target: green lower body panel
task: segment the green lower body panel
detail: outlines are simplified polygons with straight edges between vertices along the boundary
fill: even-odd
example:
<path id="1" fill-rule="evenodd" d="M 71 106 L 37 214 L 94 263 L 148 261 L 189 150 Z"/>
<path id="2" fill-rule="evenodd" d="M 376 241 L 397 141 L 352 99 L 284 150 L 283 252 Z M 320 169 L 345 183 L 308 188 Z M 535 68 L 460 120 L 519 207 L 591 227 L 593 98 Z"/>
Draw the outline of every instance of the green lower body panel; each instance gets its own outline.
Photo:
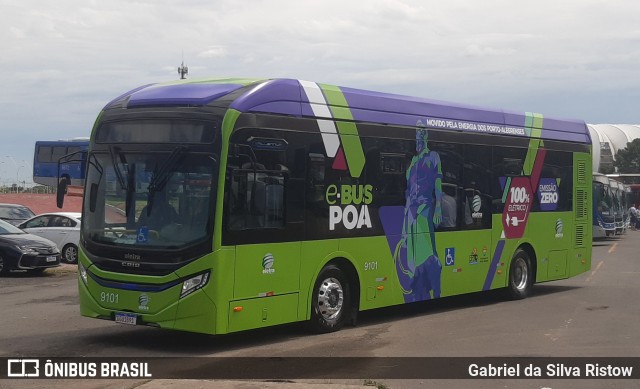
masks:
<path id="1" fill-rule="evenodd" d="M 549 281 L 550 280 L 558 279 L 566 277 L 567 263 L 567 256 L 568 250 L 558 250 L 556 251 L 550 251 L 548 257 L 549 261 L 547 277 Z"/>
<path id="2" fill-rule="evenodd" d="M 230 332 L 239 331 L 293 322 L 298 321 L 298 293 L 293 293 L 284 295 L 265 297 L 243 300 L 231 301 L 229 305 L 229 328 Z"/>

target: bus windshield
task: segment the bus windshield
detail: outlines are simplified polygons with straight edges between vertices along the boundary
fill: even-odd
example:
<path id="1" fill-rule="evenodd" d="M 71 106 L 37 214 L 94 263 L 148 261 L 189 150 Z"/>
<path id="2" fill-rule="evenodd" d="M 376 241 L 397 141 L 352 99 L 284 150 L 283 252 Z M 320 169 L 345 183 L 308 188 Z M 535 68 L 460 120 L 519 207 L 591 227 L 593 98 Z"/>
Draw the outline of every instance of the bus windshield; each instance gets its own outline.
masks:
<path id="1" fill-rule="evenodd" d="M 619 218 L 621 215 L 621 206 L 619 200 L 620 200 L 618 190 L 617 188 L 611 188 L 611 200 L 613 211 L 616 217 Z"/>
<path id="2" fill-rule="evenodd" d="M 594 201 L 596 202 L 598 211 L 603 215 L 607 216 L 611 215 L 611 197 L 607 188 L 604 184 L 595 181 L 594 186 Z"/>
<path id="3" fill-rule="evenodd" d="M 141 248 L 158 247 L 180 247 L 207 237 L 207 225 L 213 213 L 213 203 L 210 199 L 215 191 L 216 176 L 214 172 L 217 167 L 216 159 L 205 154 L 191 154 L 169 165 L 164 164 L 172 153 L 125 153 L 121 152 L 115 161 L 109 154 L 93 154 L 90 159 L 87 188 L 92 188 L 95 200 L 90 200 L 85 203 L 86 220 L 82 224 L 85 236 L 94 242 L 115 245 L 140 246 Z M 118 167 L 122 161 L 126 161 L 123 167 Z M 166 166 L 166 170 L 161 170 L 162 166 Z"/>
<path id="4" fill-rule="evenodd" d="M 84 238 L 94 243 L 142 249 L 176 249 L 188 246 L 205 239 L 211 235 L 217 178 L 218 160 L 216 154 L 201 152 L 192 152 L 186 147 L 168 148 L 164 146 L 161 151 L 147 145 L 144 151 L 125 151 L 112 147 L 108 151 L 92 153 L 89 157 L 87 181 L 87 200 L 84 205 L 85 219 L 82 225 Z"/>

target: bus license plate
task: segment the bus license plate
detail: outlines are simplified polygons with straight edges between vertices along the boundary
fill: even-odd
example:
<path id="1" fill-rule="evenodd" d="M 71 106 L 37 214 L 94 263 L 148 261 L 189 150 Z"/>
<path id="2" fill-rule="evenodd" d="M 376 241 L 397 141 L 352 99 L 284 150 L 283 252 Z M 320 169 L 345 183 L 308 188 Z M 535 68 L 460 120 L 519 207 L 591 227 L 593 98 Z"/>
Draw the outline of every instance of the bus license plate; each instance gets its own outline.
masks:
<path id="1" fill-rule="evenodd" d="M 115 316 L 115 322 L 123 324 L 134 325 L 136 325 L 137 321 L 137 315 L 133 314 L 123 313 L 116 313 Z"/>
<path id="2" fill-rule="evenodd" d="M 46 258 L 46 262 L 56 262 L 57 258 L 56 256 L 47 256 Z"/>

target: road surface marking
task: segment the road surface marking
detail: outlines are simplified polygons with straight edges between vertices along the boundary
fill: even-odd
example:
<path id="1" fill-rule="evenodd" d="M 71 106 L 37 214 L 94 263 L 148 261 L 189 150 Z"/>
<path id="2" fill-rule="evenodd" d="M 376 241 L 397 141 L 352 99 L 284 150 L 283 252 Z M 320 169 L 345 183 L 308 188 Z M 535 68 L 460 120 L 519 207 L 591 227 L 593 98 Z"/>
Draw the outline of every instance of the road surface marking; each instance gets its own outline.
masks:
<path id="1" fill-rule="evenodd" d="M 596 267 L 595 270 L 592 271 L 590 275 L 586 280 L 585 282 L 589 282 L 591 279 L 595 274 L 601 267 L 604 263 L 604 261 L 600 261 Z"/>

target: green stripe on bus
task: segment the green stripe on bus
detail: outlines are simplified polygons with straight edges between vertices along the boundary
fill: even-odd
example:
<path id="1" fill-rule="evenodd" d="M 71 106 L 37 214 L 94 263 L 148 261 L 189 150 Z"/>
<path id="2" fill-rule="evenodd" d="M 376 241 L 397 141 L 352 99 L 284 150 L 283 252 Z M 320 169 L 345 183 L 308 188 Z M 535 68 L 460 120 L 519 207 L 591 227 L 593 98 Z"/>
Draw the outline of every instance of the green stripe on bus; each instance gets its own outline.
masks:
<path id="1" fill-rule="evenodd" d="M 524 128 L 525 126 L 525 132 L 527 136 L 527 137 L 531 137 L 531 129 L 533 126 L 533 118 L 529 112 L 526 112 L 525 115 L 525 123 Z"/>
<path id="2" fill-rule="evenodd" d="M 365 163 L 365 157 L 358 132 L 357 127 L 353 121 L 353 117 L 343 94 L 339 88 L 331 85 L 319 84 L 324 94 L 332 114 L 336 122 L 341 142 L 345 155 L 351 176 L 354 177 L 360 177 Z"/>
<path id="3" fill-rule="evenodd" d="M 502 202 L 503 204 L 506 203 L 506 200 L 510 186 L 511 181 L 511 177 L 507 177 L 507 178 L 504 189 L 503 188 Z"/>
<path id="4" fill-rule="evenodd" d="M 530 136 L 529 149 L 524 163 L 523 170 L 524 175 L 530 175 L 533 169 L 538 150 L 541 146 L 542 142 L 540 138 L 542 133 L 543 116 L 540 114 L 527 112 L 525 115 L 525 130 Z"/>

